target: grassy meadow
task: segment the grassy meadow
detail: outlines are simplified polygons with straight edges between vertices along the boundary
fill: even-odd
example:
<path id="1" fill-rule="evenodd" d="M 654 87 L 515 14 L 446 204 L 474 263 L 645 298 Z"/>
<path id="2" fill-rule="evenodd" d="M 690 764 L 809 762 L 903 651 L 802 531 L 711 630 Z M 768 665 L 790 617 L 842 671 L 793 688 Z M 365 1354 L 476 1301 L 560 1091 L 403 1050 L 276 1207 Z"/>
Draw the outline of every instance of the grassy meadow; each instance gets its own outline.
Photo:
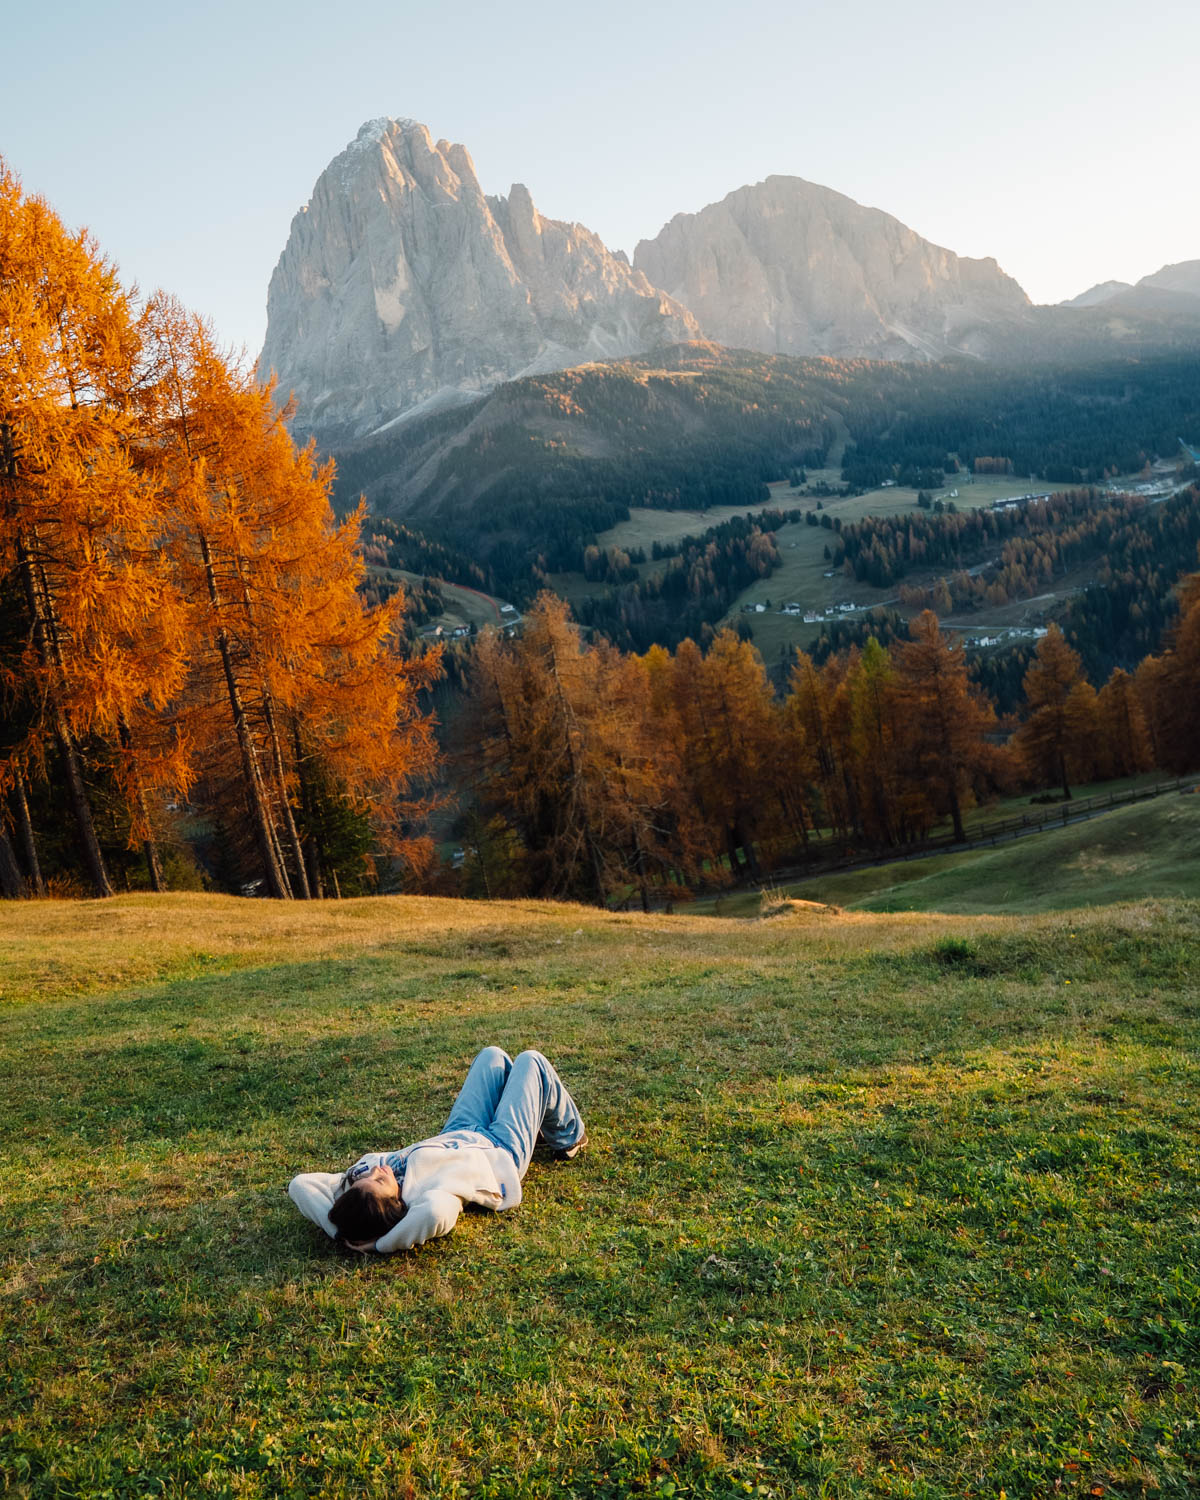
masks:
<path id="1" fill-rule="evenodd" d="M 1193 1496 L 1200 1487 L 1200 1254 L 1199 903 L 1144 900 L 1070 915 L 793 915 L 767 921 L 613 914 L 576 907 L 389 898 L 300 906 L 205 896 L 138 896 L 102 903 L 7 903 L 0 928 L 0 1063 L 4 1078 L 0 1493 L 16 1496 L 674 1496 Z M 466 1214 L 453 1235 L 404 1257 L 347 1258 L 296 1215 L 283 1190 L 292 1173 L 412 1139 L 438 1127 L 473 1052 L 489 1041 L 542 1048 L 558 1063 L 586 1113 L 592 1145 L 576 1163 L 534 1163 L 515 1214 Z"/>
<path id="2" fill-rule="evenodd" d="M 1131 804 L 1078 823 L 963 852 L 867 866 L 796 881 L 778 881 L 778 896 L 874 912 L 1031 913 L 1143 900 L 1148 897 L 1200 899 L 1200 794 L 1167 793 L 1151 802 Z M 750 889 L 705 898 L 688 909 L 723 917 L 755 917 L 764 903 L 760 891 Z M 993 811 L 992 819 L 1005 815 L 1002 809 Z"/>

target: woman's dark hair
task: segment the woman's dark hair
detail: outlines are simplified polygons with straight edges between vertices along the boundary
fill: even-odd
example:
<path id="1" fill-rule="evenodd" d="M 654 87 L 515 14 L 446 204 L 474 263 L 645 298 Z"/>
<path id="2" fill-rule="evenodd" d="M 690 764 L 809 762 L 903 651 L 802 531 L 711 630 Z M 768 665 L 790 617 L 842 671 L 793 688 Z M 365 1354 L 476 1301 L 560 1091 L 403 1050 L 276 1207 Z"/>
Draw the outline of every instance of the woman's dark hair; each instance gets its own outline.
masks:
<path id="1" fill-rule="evenodd" d="M 339 1234 L 339 1240 L 348 1243 L 375 1242 L 404 1218 L 406 1207 L 398 1191 L 393 1196 L 382 1197 L 368 1187 L 356 1185 L 350 1187 L 335 1200 L 329 1210 L 329 1217 Z"/>

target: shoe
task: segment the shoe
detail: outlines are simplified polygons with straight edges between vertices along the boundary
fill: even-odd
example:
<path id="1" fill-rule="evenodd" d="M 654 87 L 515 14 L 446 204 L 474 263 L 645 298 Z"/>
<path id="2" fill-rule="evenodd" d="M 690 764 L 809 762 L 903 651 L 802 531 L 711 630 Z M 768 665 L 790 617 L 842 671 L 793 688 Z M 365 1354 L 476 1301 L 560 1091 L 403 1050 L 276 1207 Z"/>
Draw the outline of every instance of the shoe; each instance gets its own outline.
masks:
<path id="1" fill-rule="evenodd" d="M 588 1137 L 586 1132 L 572 1145 L 566 1148 L 555 1150 L 552 1159 L 559 1162 L 571 1160 L 578 1156 L 588 1144 Z"/>

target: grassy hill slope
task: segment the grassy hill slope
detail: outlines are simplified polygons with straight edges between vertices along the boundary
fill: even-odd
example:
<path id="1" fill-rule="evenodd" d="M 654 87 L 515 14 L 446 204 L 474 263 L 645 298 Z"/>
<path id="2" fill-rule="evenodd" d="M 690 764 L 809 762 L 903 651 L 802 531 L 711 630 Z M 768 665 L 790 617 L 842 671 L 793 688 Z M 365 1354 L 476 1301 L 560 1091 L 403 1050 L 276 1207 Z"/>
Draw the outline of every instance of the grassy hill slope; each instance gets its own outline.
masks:
<path id="1" fill-rule="evenodd" d="M 1145 903 L 1062 918 L 854 916 L 750 923 L 610 914 L 557 905 L 482 905 L 397 898 L 302 907 L 178 896 L 7 906 L 0 948 L 4 1237 L 0 1470 L 12 1495 L 909 1496 L 1196 1493 L 1200 1158 L 1196 903 Z M 396 1259 L 346 1260 L 294 1213 L 282 1190 L 292 1172 L 416 1137 L 439 1125 L 472 1053 L 485 1041 L 542 1048 L 560 1064 L 585 1110 L 593 1145 L 577 1163 L 533 1165 L 518 1213 L 467 1215 L 450 1238 Z"/>
<path id="2" fill-rule="evenodd" d="M 1200 898 L 1200 796 L 1168 794 L 1152 802 L 1133 804 L 1087 821 L 991 847 L 852 870 L 797 882 L 780 882 L 780 891 L 792 897 L 874 912 L 1019 913 L 1058 911 L 1152 898 Z M 758 891 L 745 891 L 704 902 L 704 909 L 723 917 L 756 916 L 761 903 Z"/>

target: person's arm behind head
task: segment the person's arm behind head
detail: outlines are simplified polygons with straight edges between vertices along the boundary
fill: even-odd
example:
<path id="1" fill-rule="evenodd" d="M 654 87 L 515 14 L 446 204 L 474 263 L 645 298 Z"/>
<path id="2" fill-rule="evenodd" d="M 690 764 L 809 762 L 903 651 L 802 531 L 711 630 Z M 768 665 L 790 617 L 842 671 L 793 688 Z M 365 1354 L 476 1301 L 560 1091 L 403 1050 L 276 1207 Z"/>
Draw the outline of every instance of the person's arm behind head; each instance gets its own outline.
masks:
<path id="1" fill-rule="evenodd" d="M 462 1210 L 462 1199 L 455 1194 L 439 1190 L 433 1190 L 424 1195 L 413 1205 L 409 1207 L 401 1221 L 377 1240 L 374 1247 L 377 1252 L 385 1254 L 418 1246 L 433 1238 L 449 1233 L 453 1229 Z"/>
<path id="2" fill-rule="evenodd" d="M 337 1239 L 338 1231 L 329 1216 L 329 1211 L 335 1200 L 336 1191 L 343 1179 L 343 1174 L 326 1172 L 300 1173 L 290 1181 L 287 1189 L 289 1196 L 303 1216 L 321 1227 L 330 1238 Z"/>

